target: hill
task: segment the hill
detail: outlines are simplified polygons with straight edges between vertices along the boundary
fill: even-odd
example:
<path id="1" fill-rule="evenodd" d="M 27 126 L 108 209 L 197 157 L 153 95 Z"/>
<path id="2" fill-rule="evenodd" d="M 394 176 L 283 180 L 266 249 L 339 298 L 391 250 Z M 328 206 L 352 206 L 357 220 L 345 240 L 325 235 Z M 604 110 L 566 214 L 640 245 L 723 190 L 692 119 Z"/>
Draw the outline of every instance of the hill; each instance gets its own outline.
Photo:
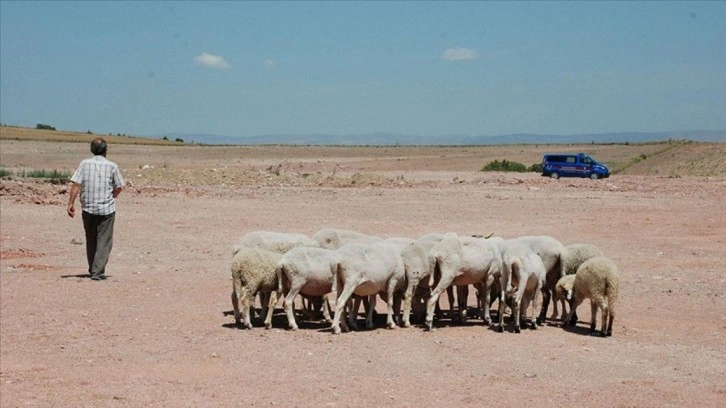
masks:
<path id="1" fill-rule="evenodd" d="M 174 167 L 206 167 L 204 160 L 215 160 L 231 162 L 258 163 L 265 166 L 300 162 L 306 171 L 315 172 L 321 167 L 342 163 L 352 170 L 366 172 L 386 170 L 405 171 L 476 171 L 491 161 L 504 159 L 530 165 L 540 162 L 544 153 L 563 152 L 587 152 L 610 167 L 613 174 L 654 175 L 671 177 L 686 176 L 718 176 L 726 174 L 726 143 L 700 142 L 676 140 L 656 142 L 591 143 L 509 144 L 454 146 L 419 146 L 409 145 L 387 146 L 349 146 L 341 145 L 327 146 L 305 145 L 201 145 L 138 137 L 103 135 L 111 144 L 126 145 L 155 145 L 161 150 L 150 153 L 163 158 L 164 163 L 174 163 Z M 52 131 L 13 127 L 0 127 L 0 141 L 20 140 L 62 142 L 88 142 L 98 135 L 76 132 Z M 39 162 L 54 169 L 76 164 L 66 158 L 49 157 L 40 158 L 28 148 L 24 154 L 12 154 L 6 143 L 0 151 L 0 167 L 21 167 L 26 163 Z M 125 155 L 124 160 L 137 166 L 148 164 L 148 157 L 137 149 L 114 149 L 114 154 Z"/>

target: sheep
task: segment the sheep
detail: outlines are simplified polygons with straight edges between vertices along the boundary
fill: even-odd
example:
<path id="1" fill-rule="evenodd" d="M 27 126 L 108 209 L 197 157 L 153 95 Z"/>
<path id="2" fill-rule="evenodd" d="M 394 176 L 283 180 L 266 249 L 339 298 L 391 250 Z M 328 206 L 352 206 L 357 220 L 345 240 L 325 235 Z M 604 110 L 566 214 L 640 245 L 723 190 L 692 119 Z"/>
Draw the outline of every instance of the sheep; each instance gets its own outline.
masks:
<path id="1" fill-rule="evenodd" d="M 283 254 L 295 247 L 302 246 L 311 246 L 315 247 L 319 246 L 316 241 L 306 235 L 297 233 L 288 233 L 265 231 L 253 231 L 242 236 L 233 249 L 233 255 L 243 247 L 256 247 Z"/>
<path id="2" fill-rule="evenodd" d="M 330 249 L 337 249 L 348 243 L 369 243 L 381 241 L 384 239 L 376 236 L 368 235 L 351 230 L 330 228 L 323 228 L 315 233 L 312 238 L 320 247 Z"/>
<path id="3" fill-rule="evenodd" d="M 269 308 L 273 308 L 277 300 L 274 292 L 278 288 L 277 278 L 275 272 L 276 266 L 282 255 L 278 253 L 259 248 L 253 248 L 241 247 L 234 256 L 231 265 L 231 271 L 233 287 L 232 295 L 235 321 L 238 326 L 243 323 L 244 327 L 251 329 L 250 307 L 255 295 L 259 293 L 269 294 Z"/>
<path id="4" fill-rule="evenodd" d="M 526 317 L 526 310 L 531 301 L 533 318 L 536 313 L 535 307 L 537 294 L 544 285 L 546 269 L 542 260 L 525 242 L 516 242 L 508 244 L 502 254 L 501 295 L 499 306 L 499 323 L 497 330 L 503 333 L 504 305 L 501 299 L 505 299 L 509 296 L 513 296 L 512 315 L 515 333 L 520 333 L 520 320 L 522 316 Z M 531 329 L 536 329 L 541 322 L 537 320 L 531 324 Z"/>
<path id="5" fill-rule="evenodd" d="M 564 271 L 566 275 L 574 275 L 581 264 L 587 260 L 597 256 L 605 256 L 597 246 L 590 244 L 579 243 L 569 245 L 565 247 L 565 255 L 563 263 Z M 568 287 L 562 287 L 568 291 L 557 292 L 557 286 L 553 292 L 553 313 L 551 319 L 556 320 L 559 313 L 558 310 L 558 303 L 562 304 L 562 319 L 567 313 L 565 303 L 565 298 L 561 295 L 572 289 L 572 279 L 567 279 L 562 283 Z M 577 317 L 576 311 L 573 317 L 576 321 Z M 561 278 L 556 285 L 560 285 Z"/>
<path id="6" fill-rule="evenodd" d="M 482 239 L 448 234 L 429 251 L 429 257 L 434 269 L 430 276 L 430 287 L 438 276 L 438 282 L 432 291 L 427 304 L 427 314 L 425 322 L 428 330 L 432 330 L 434 309 L 441 293 L 453 284 L 459 288 L 459 316 L 461 323 L 465 322 L 466 299 L 463 292 L 463 288 L 469 285 L 487 281 L 488 275 L 497 273 L 501 270 L 502 264 L 501 254 L 498 248 L 493 242 Z"/>
<path id="7" fill-rule="evenodd" d="M 415 291 L 421 285 L 428 289 L 428 279 L 433 268 L 428 256 L 428 250 L 416 240 L 405 238 L 389 238 L 384 241 L 389 242 L 395 245 L 399 248 L 401 257 L 404 265 L 406 280 L 406 286 L 404 294 L 402 319 L 401 323 L 403 327 L 410 327 L 410 317 Z"/>
<path id="8" fill-rule="evenodd" d="M 563 327 L 566 324 L 575 325 L 576 321 L 572 319 L 575 310 L 584 300 L 589 298 L 591 302 L 591 310 L 590 333 L 594 334 L 596 326 L 596 317 L 598 307 L 602 312 L 602 322 L 600 336 L 612 336 L 612 328 L 615 315 L 619 289 L 619 272 L 615 263 L 607 257 L 596 257 L 588 260 L 581 265 L 576 272 L 570 297 L 571 303 L 570 311 L 562 323 Z"/>
<path id="9" fill-rule="evenodd" d="M 243 235 L 233 247 L 233 256 L 242 248 L 259 248 L 278 253 L 283 254 L 293 248 L 301 246 L 318 247 L 318 243 L 306 235 L 299 233 L 291 233 L 268 231 L 253 231 Z M 266 293 L 260 293 L 261 297 L 261 316 L 266 316 L 269 300 Z M 234 290 L 231 295 L 231 300 L 233 305 L 237 304 L 237 299 Z"/>
<path id="10" fill-rule="evenodd" d="M 553 292 L 553 301 L 554 313 L 551 319 L 556 319 L 558 312 L 558 303 L 560 303 L 562 307 L 562 313 L 561 317 L 563 321 L 567 313 L 566 302 L 568 297 L 571 293 L 575 277 L 572 273 L 571 275 L 567 275 L 559 279 L 557 283 Z M 578 319 L 574 315 L 575 320 Z"/>
<path id="11" fill-rule="evenodd" d="M 554 238 L 549 236 L 523 236 L 516 238 L 504 241 L 499 238 L 490 238 L 495 240 L 498 244 L 500 248 L 506 249 L 511 243 L 522 243 L 527 246 L 540 257 L 545 266 L 546 272 L 544 285 L 542 289 L 543 300 L 542 305 L 537 321 L 538 324 L 544 323 L 552 292 L 558 280 L 565 275 L 564 270 L 564 260 L 566 252 L 564 245 Z"/>
<path id="12" fill-rule="evenodd" d="M 383 241 L 383 238 L 376 236 L 364 234 L 353 230 L 334 228 L 322 228 L 313 235 L 312 239 L 317 242 L 320 247 L 328 249 L 338 249 L 347 244 L 357 243 L 362 244 Z M 369 321 L 375 312 L 370 306 L 370 298 L 361 298 L 356 295 L 352 306 L 351 307 L 352 311 L 349 314 L 349 324 L 354 330 L 357 329 L 356 317 L 359 309 L 361 300 L 363 300 L 364 308 L 370 315 Z"/>
<path id="13" fill-rule="evenodd" d="M 579 243 L 565 246 L 564 270 L 566 275 L 574 275 L 581 264 L 591 258 L 598 256 L 604 256 L 603 252 L 596 246 L 592 244 Z"/>
<path id="14" fill-rule="evenodd" d="M 341 316 L 348 301 L 352 295 L 367 296 L 375 295 L 385 291 L 388 304 L 387 311 L 387 326 L 391 329 L 396 327 L 393 317 L 394 292 L 400 291 L 403 287 L 405 282 L 405 268 L 400 254 L 400 250 L 396 245 L 389 242 L 376 242 L 368 244 L 348 244 L 340 248 L 341 259 L 336 270 L 332 288 L 338 295 L 332 326 L 334 334 L 339 334 L 341 330 L 340 325 Z M 375 305 L 375 296 L 372 296 L 368 316 L 367 327 L 372 327 L 372 311 Z"/>
<path id="15" fill-rule="evenodd" d="M 278 283 L 278 293 L 286 294 L 283 304 L 287 315 L 289 329 L 298 330 L 293 311 L 293 302 L 298 293 L 322 299 L 326 295 L 331 292 L 332 288 L 334 272 L 340 260 L 340 253 L 334 250 L 315 247 L 297 247 L 284 254 L 277 264 L 275 271 Z M 326 299 L 321 305 L 328 307 L 324 311 L 325 318 L 329 320 L 329 306 Z M 272 310 L 269 310 L 265 324 L 269 329 L 271 320 Z"/>

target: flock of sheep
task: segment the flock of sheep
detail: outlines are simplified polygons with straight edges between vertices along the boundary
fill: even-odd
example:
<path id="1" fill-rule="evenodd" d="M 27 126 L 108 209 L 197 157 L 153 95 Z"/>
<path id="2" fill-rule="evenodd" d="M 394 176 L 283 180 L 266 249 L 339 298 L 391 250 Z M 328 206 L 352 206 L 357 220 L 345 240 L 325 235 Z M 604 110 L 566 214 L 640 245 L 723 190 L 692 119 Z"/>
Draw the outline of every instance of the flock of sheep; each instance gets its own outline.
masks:
<path id="1" fill-rule="evenodd" d="M 432 233 L 416 238 L 381 238 L 349 230 L 326 228 L 309 237 L 303 234 L 260 231 L 245 234 L 234 248 L 231 269 L 233 288 L 231 295 L 236 325 L 252 328 L 253 300 L 260 295 L 265 328 L 270 328 L 278 297 L 284 297 L 283 304 L 290 329 L 298 329 L 293 303 L 298 294 L 303 296 L 303 310 L 307 312 L 322 311 L 326 321 L 331 323 L 333 333 L 357 329 L 356 320 L 361 301 L 366 307 L 366 328 L 372 328 L 376 300 L 379 295 L 387 304 L 387 327 L 411 326 L 412 306 L 425 307 L 424 325 L 431 331 L 435 315 L 439 314 L 438 299 L 445 290 L 449 299 L 451 317 L 463 323 L 467 317 L 467 298 L 470 284 L 477 290 L 478 314 L 486 325 L 493 325 L 499 331 L 503 331 L 505 310 L 509 306 L 514 333 L 528 322 L 533 330 L 544 322 L 551 298 L 554 311 L 551 319 L 558 319 L 558 302 L 562 309 L 561 323 L 573 325 L 578 321 L 574 311 L 586 298 L 591 300 L 591 333 L 595 333 L 597 309 L 602 311 L 601 336 L 611 336 L 620 279 L 617 266 L 591 243 L 565 246 L 550 236 L 526 236 L 510 239 L 498 237 L 465 236 L 454 233 Z M 490 306 L 498 299 L 498 323 L 491 322 Z M 542 308 L 537 314 L 535 303 L 538 292 L 543 294 Z M 334 292 L 337 296 L 332 310 L 326 296 Z M 458 295 L 455 315 L 454 287 Z M 526 311 L 532 305 L 529 319 Z"/>

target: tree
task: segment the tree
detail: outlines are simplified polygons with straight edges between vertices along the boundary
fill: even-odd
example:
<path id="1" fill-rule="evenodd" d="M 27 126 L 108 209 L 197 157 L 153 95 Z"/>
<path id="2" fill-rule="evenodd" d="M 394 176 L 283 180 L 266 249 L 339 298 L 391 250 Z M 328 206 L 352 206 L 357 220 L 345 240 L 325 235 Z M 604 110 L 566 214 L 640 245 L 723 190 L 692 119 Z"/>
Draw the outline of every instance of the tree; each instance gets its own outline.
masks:
<path id="1" fill-rule="evenodd" d="M 52 126 L 45 124 L 39 123 L 36 125 L 36 129 L 47 130 L 56 130 L 56 128 Z"/>

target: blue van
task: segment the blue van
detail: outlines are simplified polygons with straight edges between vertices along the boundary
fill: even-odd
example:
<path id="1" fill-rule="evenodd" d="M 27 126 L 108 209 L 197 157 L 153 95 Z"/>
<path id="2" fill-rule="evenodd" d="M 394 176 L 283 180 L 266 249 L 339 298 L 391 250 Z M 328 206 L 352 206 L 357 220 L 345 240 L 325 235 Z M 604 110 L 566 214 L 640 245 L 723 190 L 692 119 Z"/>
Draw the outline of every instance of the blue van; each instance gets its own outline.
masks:
<path id="1" fill-rule="evenodd" d="M 610 176 L 610 172 L 607 167 L 583 153 L 564 153 L 560 154 L 545 154 L 543 158 L 542 167 L 542 175 L 557 179 L 560 177 L 588 177 L 592 179 L 606 178 Z"/>

